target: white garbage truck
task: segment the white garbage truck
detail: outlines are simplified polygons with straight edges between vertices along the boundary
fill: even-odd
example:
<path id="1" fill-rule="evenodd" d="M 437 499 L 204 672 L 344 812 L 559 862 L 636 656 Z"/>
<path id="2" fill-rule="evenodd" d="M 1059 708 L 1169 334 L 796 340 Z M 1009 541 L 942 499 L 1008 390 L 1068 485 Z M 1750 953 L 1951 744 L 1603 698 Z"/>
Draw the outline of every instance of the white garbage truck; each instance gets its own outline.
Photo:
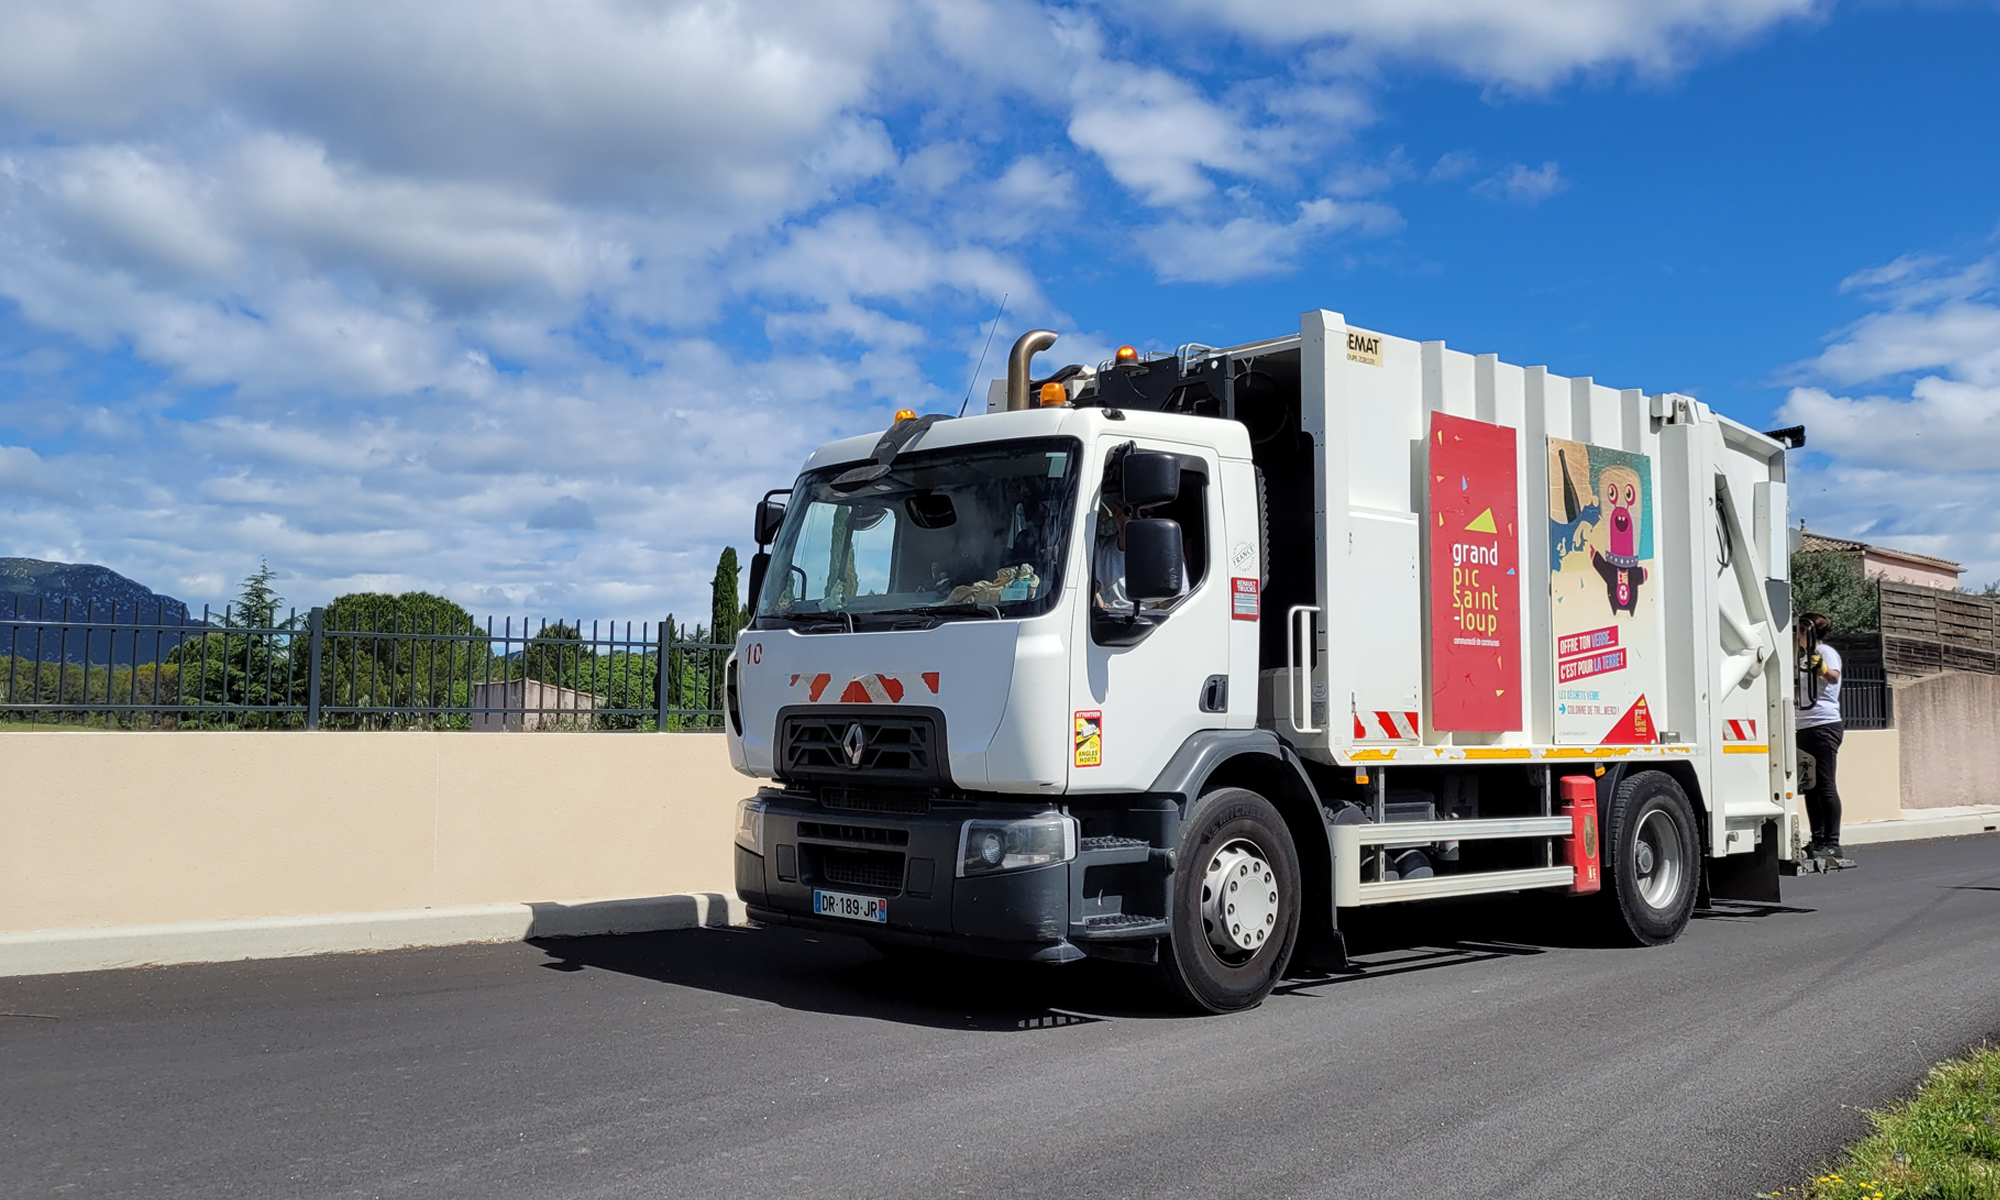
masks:
<path id="1" fill-rule="evenodd" d="M 1776 901 L 1780 870 L 1799 859 L 1785 453 L 1803 431 L 1756 432 L 1683 395 L 1617 389 L 1351 326 L 1340 313 L 1308 311 L 1295 334 L 1228 348 L 1196 346 L 1034 374 L 1055 333 L 1024 334 L 983 414 L 899 416 L 885 432 L 831 442 L 757 505 L 750 619 L 726 667 L 726 729 L 733 766 L 767 782 L 738 812 L 735 881 L 754 918 L 902 946 L 1059 963 L 1094 957 L 1151 965 L 1180 1000 L 1214 1013 L 1256 1005 L 1295 962 L 1336 967 L 1357 908 L 1532 889 L 1574 895 L 1575 916 L 1631 945 L 1671 942 L 1706 898 Z"/>

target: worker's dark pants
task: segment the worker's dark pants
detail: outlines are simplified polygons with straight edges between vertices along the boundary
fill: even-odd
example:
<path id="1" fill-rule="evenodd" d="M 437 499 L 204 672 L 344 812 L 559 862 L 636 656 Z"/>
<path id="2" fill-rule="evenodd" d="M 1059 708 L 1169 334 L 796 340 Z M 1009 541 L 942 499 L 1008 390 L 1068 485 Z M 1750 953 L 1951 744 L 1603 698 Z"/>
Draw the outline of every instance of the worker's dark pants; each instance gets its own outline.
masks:
<path id="1" fill-rule="evenodd" d="M 1812 757 L 1816 764 L 1816 784 L 1804 794 L 1806 809 L 1811 824 L 1813 842 L 1836 845 L 1840 842 L 1841 805 L 1836 784 L 1836 758 L 1843 738 L 1844 724 L 1836 722 L 1797 730 L 1796 742 L 1799 749 Z"/>

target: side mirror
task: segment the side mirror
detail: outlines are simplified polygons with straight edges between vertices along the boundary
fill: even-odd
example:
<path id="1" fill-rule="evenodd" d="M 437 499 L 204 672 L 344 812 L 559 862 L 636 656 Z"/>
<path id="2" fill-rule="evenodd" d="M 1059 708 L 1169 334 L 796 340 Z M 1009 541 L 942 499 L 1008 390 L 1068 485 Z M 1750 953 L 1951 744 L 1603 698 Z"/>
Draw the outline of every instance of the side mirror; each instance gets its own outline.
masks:
<path id="1" fill-rule="evenodd" d="M 1134 601 L 1170 599 L 1179 596 L 1182 590 L 1184 566 L 1181 527 L 1171 519 L 1131 519 L 1125 526 L 1126 593 Z"/>
<path id="2" fill-rule="evenodd" d="M 947 528 L 956 523 L 955 507 L 950 494 L 929 492 L 912 496 L 904 501 L 905 510 L 913 524 L 922 529 L 931 530 Z"/>
<path id="3" fill-rule="evenodd" d="M 781 527 L 786 511 L 786 506 L 782 503 L 768 499 L 759 502 L 755 513 L 754 530 L 754 541 L 761 547 L 769 544 L 774 541 Z"/>
<path id="4" fill-rule="evenodd" d="M 1121 462 L 1121 495 L 1126 504 L 1137 511 L 1171 502 L 1178 497 L 1181 470 L 1179 459 L 1174 455 L 1162 452 L 1133 450 L 1124 455 Z"/>

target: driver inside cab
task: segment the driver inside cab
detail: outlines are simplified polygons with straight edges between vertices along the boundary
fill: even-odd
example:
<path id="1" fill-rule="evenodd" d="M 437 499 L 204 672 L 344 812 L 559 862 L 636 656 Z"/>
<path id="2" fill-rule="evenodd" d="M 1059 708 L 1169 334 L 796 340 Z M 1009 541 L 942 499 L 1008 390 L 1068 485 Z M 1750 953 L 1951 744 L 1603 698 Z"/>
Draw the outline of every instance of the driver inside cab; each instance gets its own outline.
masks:
<path id="1" fill-rule="evenodd" d="M 1132 602 L 1126 590 L 1125 528 L 1135 514 L 1123 501 L 1107 495 L 1100 500 L 1093 553 L 1093 606 L 1097 612 L 1109 615 L 1132 613 Z M 1175 597 L 1141 602 L 1140 611 L 1153 612 L 1169 608 L 1188 592 L 1188 574 L 1185 561 L 1180 576 L 1180 591 Z"/>

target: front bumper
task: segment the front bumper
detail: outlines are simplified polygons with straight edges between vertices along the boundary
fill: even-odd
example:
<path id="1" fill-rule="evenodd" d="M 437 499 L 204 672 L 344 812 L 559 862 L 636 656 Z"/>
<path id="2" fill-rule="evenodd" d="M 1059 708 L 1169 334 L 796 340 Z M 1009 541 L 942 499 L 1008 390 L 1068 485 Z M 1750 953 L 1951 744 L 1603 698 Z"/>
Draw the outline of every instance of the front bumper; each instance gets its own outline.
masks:
<path id="1" fill-rule="evenodd" d="M 1018 804 L 945 805 L 927 813 L 879 813 L 825 808 L 810 796 L 763 788 L 762 855 L 736 846 L 736 887 L 755 919 L 882 941 L 1004 958 L 1060 962 L 1082 958 L 1109 942 L 1165 933 L 1164 920 L 1149 924 L 1121 914 L 1105 921 L 1101 867 L 1143 866 L 1154 855 L 1127 839 L 1084 839 L 1076 858 L 1066 863 L 963 878 L 956 877 L 962 825 L 970 818 L 1024 816 Z M 812 903 L 815 889 L 881 897 L 887 904 L 888 922 L 881 924 L 816 915 Z M 1091 844 L 1095 840 L 1120 841 L 1115 853 Z M 1085 898 L 1086 881 L 1098 887 L 1099 896 Z"/>

